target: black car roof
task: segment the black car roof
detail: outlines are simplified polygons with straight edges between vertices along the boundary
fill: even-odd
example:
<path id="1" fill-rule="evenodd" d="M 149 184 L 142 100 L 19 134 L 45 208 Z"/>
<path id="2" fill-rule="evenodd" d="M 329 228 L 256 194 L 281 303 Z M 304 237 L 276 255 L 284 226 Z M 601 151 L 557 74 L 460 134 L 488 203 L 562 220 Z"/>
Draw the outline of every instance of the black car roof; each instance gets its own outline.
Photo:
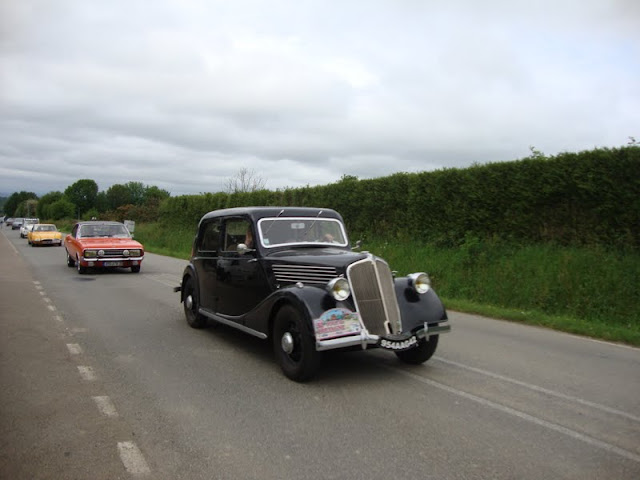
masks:
<path id="1" fill-rule="evenodd" d="M 255 222 L 262 218 L 273 217 L 299 217 L 322 218 L 330 218 L 337 219 L 341 221 L 343 220 L 340 214 L 334 210 L 326 208 L 304 207 L 283 207 L 261 206 L 253 206 L 249 207 L 240 207 L 216 210 L 209 212 L 202 217 L 201 221 L 210 218 L 234 216 L 248 216 Z"/>

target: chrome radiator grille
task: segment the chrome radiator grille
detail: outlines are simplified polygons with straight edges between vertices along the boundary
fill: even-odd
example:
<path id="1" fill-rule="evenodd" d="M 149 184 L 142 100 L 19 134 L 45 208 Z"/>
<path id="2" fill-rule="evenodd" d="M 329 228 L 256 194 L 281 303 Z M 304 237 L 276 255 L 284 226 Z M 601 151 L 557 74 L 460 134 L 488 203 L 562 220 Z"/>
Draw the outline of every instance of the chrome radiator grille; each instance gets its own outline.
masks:
<path id="1" fill-rule="evenodd" d="M 377 335 L 384 335 L 390 333 L 400 333 L 400 314 L 394 287 L 392 274 L 387 264 L 383 261 L 367 259 L 353 264 L 347 269 L 347 275 L 350 282 L 353 296 L 362 320 L 369 333 Z"/>
<path id="2" fill-rule="evenodd" d="M 326 284 L 331 280 L 337 276 L 336 268 L 332 267 L 305 265 L 273 265 L 273 271 L 277 281 L 283 283 L 294 283 L 301 282 L 305 284 Z"/>
<path id="3" fill-rule="evenodd" d="M 123 249 L 104 249 L 104 255 L 101 255 L 100 258 L 107 258 L 122 257 L 123 255 Z"/>

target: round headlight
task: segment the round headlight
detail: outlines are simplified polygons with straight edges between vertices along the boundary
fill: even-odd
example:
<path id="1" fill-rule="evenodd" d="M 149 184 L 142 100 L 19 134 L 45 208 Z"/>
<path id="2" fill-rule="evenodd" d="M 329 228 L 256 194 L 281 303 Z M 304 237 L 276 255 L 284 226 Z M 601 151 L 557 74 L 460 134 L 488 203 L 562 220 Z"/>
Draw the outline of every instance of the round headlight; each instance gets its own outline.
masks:
<path id="1" fill-rule="evenodd" d="M 125 249 L 124 251 L 123 249 L 123 256 L 128 257 L 130 254 L 129 250 Z"/>
<path id="2" fill-rule="evenodd" d="M 429 277 L 426 273 L 420 272 L 421 273 L 416 273 L 409 275 L 410 283 L 417 293 L 422 294 L 426 293 L 431 287 L 431 282 Z"/>
<path id="3" fill-rule="evenodd" d="M 327 287 L 328 290 L 334 298 L 338 301 L 343 301 L 347 299 L 350 295 L 350 287 L 348 281 L 341 277 L 340 278 L 336 278 L 330 281 Z"/>

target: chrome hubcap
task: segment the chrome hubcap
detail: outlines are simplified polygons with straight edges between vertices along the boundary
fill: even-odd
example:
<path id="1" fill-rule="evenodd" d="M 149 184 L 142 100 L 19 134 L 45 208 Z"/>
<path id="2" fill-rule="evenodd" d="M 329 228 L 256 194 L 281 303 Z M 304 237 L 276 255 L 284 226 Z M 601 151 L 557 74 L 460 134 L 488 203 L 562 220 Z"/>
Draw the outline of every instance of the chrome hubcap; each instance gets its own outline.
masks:
<path id="1" fill-rule="evenodd" d="M 193 305 L 193 299 L 191 295 L 188 295 L 185 299 L 185 307 L 188 309 L 192 309 Z"/>
<path id="2" fill-rule="evenodd" d="M 292 335 L 288 332 L 284 333 L 281 339 L 281 345 L 282 349 L 286 354 L 290 354 L 293 352 L 294 348 L 294 340 Z"/>

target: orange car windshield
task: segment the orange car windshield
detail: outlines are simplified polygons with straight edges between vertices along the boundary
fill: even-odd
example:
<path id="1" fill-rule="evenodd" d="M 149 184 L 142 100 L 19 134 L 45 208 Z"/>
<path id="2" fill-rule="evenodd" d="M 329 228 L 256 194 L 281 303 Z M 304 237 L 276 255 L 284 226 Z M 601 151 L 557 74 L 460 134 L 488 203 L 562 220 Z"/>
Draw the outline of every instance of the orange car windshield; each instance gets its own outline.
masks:
<path id="1" fill-rule="evenodd" d="M 82 238 L 103 237 L 130 238 L 130 234 L 124 225 L 84 225 L 80 227 L 78 237 Z"/>

